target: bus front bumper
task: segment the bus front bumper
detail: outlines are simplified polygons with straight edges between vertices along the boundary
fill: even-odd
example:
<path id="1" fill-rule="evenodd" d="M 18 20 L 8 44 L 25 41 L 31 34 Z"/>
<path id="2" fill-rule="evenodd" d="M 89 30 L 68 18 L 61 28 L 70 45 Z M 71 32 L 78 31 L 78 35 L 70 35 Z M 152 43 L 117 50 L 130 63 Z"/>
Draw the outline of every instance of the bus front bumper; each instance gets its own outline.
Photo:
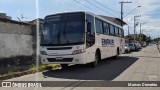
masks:
<path id="1" fill-rule="evenodd" d="M 82 54 L 71 55 L 67 55 L 59 56 L 61 55 L 57 56 L 43 55 L 41 55 L 41 63 L 44 64 L 86 64 L 85 55 L 85 53 L 80 53 Z"/>

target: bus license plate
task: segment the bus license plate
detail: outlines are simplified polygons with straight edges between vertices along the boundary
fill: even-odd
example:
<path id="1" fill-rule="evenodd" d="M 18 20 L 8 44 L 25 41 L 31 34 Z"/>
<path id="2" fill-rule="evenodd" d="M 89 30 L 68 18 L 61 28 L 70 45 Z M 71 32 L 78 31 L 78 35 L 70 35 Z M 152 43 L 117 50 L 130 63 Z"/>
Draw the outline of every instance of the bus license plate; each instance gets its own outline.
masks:
<path id="1" fill-rule="evenodd" d="M 56 60 L 63 60 L 63 57 L 56 57 Z"/>

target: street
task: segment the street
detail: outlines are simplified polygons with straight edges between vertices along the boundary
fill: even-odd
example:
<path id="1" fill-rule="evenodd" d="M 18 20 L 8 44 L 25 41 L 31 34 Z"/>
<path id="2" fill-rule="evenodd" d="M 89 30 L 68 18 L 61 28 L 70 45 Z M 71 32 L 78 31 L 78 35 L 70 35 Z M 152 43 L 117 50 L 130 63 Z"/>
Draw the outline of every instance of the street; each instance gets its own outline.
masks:
<path id="1" fill-rule="evenodd" d="M 113 58 L 110 58 L 100 61 L 97 67 L 95 68 L 91 68 L 90 66 L 86 65 L 75 65 L 71 66 L 66 69 L 51 70 L 49 71 L 39 72 L 35 74 L 33 74 L 22 76 L 20 77 L 7 80 L 8 81 L 36 81 L 34 80 L 43 81 L 72 81 L 77 80 L 75 81 L 88 80 L 101 80 L 120 81 L 160 81 L 160 54 L 155 44 L 152 46 L 148 46 L 142 49 L 141 51 L 137 52 L 132 52 L 128 54 L 122 54 L 117 61 Z M 79 90 L 102 90 L 106 89 L 111 90 L 111 89 L 116 90 L 114 89 L 128 90 L 129 88 L 124 87 L 119 88 L 105 87 L 95 87 L 97 88 L 91 87 L 75 87 L 78 86 L 79 82 L 75 83 L 74 82 L 72 86 L 76 86 L 74 87 L 64 87 L 55 87 L 39 88 L 36 90 L 42 90 L 40 89 L 49 90 L 72 90 L 70 89 Z M 138 90 L 136 89 L 145 90 L 151 89 L 154 90 L 160 90 L 160 88 L 145 88 L 139 87 L 137 88 L 131 88 L 129 89 Z M 30 88 L 12 88 L 12 90 L 20 90 L 24 89 L 25 90 Z M 9 88 L 0 88 L 0 90 L 6 90 Z M 66 86 L 68 86 L 67 83 Z"/>

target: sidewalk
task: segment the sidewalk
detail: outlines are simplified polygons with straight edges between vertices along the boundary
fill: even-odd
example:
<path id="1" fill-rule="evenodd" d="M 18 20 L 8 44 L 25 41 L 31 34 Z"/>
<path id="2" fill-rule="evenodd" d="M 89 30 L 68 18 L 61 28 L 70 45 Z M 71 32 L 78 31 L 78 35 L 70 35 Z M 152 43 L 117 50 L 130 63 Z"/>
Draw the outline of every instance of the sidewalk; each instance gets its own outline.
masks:
<path id="1" fill-rule="evenodd" d="M 125 71 L 119 76 L 115 79 L 113 80 L 116 81 L 160 81 L 160 54 L 156 46 L 149 46 L 147 47 L 141 50 L 143 51 L 139 52 L 135 52 L 133 55 L 133 57 L 135 57 L 139 58 L 134 64 Z"/>

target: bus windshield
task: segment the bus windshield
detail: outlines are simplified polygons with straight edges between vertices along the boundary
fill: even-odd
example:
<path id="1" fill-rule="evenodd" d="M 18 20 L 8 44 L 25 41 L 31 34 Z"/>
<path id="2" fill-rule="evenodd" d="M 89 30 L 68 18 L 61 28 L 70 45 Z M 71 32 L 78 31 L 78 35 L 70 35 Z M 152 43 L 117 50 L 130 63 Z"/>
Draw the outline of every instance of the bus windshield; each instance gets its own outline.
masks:
<path id="1" fill-rule="evenodd" d="M 83 13 L 67 13 L 65 14 L 61 14 L 49 16 L 46 17 L 44 23 L 44 29 L 42 30 L 41 37 L 41 46 L 55 46 L 66 45 L 70 45 L 83 44 L 84 42 L 84 31 L 85 33 L 84 27 L 85 23 L 84 25 L 85 18 L 83 17 L 85 17 Z"/>

